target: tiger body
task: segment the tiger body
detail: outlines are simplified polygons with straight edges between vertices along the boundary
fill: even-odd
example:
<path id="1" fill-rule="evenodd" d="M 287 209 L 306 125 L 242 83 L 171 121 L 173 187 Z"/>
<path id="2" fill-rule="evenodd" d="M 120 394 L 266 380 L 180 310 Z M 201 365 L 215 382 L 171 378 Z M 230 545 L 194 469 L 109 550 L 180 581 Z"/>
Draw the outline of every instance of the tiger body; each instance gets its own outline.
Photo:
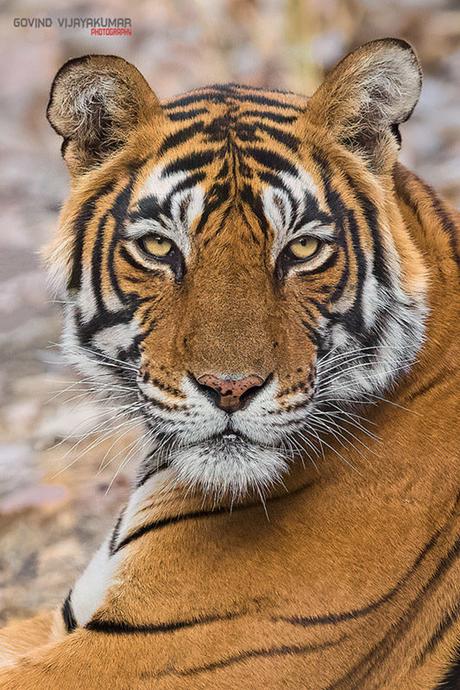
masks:
<path id="1" fill-rule="evenodd" d="M 418 68 L 412 52 L 400 42 L 379 40 L 345 59 L 312 98 L 231 85 L 203 88 L 160 105 L 133 67 L 114 58 L 85 58 L 59 72 L 50 103 L 49 119 L 62 136 L 74 186 L 49 256 L 54 282 L 67 299 L 64 345 L 82 372 L 98 381 L 103 395 L 120 399 L 130 414 L 141 411 L 145 421 L 147 452 L 130 499 L 113 530 L 71 590 L 62 608 L 51 617 L 6 628 L 3 634 L 5 669 L 0 672 L 0 689 L 155 688 L 160 689 L 306 688 L 313 690 L 451 690 L 458 686 L 460 563 L 458 459 L 458 214 L 395 160 L 399 140 L 394 128 L 407 118 L 416 101 Z M 109 78 L 135 97 L 97 113 L 98 131 L 90 109 L 102 108 Z M 67 113 L 73 82 L 83 95 L 98 77 L 98 96 Z M 307 233 L 316 248 L 306 261 L 297 257 L 309 244 L 296 245 Z M 220 387 L 216 406 L 216 376 L 224 371 L 231 395 Z M 133 136 L 126 137 L 127 119 L 141 109 Z M 242 395 L 236 384 L 249 380 L 252 386 Z M 147 249 L 153 245 L 159 253 L 153 261 Z M 368 91 L 359 93 L 360 76 Z M 375 68 L 381 80 L 375 90 Z"/>

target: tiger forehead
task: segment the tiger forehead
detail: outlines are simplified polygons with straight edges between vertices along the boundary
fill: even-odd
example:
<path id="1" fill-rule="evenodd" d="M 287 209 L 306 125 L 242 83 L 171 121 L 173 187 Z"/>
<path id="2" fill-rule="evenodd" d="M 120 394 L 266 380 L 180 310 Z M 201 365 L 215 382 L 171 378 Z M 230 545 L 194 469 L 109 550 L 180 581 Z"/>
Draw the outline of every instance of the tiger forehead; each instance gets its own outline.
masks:
<path id="1" fill-rule="evenodd" d="M 269 224 L 276 233 L 293 218 L 293 208 L 308 210 L 311 216 L 302 219 L 307 223 L 322 214 L 318 207 L 318 186 L 302 164 L 298 151 L 301 143 L 296 135 L 296 123 L 307 101 L 291 94 L 265 91 L 232 85 L 202 89 L 174 99 L 163 105 L 165 128 L 153 165 L 146 174 L 131 216 L 132 221 L 154 221 L 185 237 L 194 225 L 197 236 L 217 218 L 221 222 L 226 210 L 236 206 L 241 210 L 245 226 L 251 225 L 246 213 L 251 215 L 257 232 L 267 233 Z"/>
<path id="2" fill-rule="evenodd" d="M 137 201 L 129 213 L 130 233 L 140 235 L 151 232 L 165 234 L 187 252 L 190 246 L 190 236 L 201 237 L 207 241 L 209 236 L 217 237 L 227 228 L 239 228 L 241 236 L 250 237 L 260 245 L 265 240 L 275 238 L 277 245 L 291 235 L 297 234 L 311 224 L 329 225 L 334 221 L 329 211 L 321 204 L 319 190 L 312 176 L 300 165 L 293 163 L 284 169 L 258 172 L 259 185 L 252 184 L 253 180 L 235 180 L 231 167 L 224 158 L 218 175 L 211 175 L 200 172 L 180 169 L 170 170 L 168 164 L 159 163 L 151 170 L 143 184 Z"/>
<path id="3" fill-rule="evenodd" d="M 304 112 L 308 102 L 307 97 L 280 90 L 272 90 L 229 83 L 214 85 L 197 89 L 162 102 L 162 109 L 172 121 L 183 121 L 198 117 L 213 116 L 226 113 L 230 116 L 230 120 L 242 116 L 267 119 L 277 123 L 290 125 Z"/>

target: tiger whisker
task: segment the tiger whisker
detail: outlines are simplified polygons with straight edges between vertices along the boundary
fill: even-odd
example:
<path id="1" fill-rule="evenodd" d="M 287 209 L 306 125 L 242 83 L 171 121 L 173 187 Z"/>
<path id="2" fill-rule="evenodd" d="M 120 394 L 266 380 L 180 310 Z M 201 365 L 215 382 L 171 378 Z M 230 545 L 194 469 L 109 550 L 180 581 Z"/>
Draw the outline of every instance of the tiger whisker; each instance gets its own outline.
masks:
<path id="1" fill-rule="evenodd" d="M 328 355 L 338 348 L 335 348 L 329 353 L 318 360 L 317 368 L 319 369 L 325 364 L 330 364 L 335 361 L 343 358 L 345 359 L 356 354 L 362 355 L 366 355 L 366 353 L 371 353 L 377 350 L 399 350 L 398 346 L 382 345 L 376 346 L 370 346 L 362 348 L 357 348 L 344 352 L 338 354 L 329 359 Z"/>
<path id="2" fill-rule="evenodd" d="M 107 359 L 121 366 L 119 367 L 131 370 L 138 371 L 137 367 L 117 358 L 107 354 L 98 352 L 97 350 L 80 345 L 72 344 L 74 345 L 69 346 L 58 343 L 49 343 L 52 345 L 56 346 L 63 351 L 65 347 L 65 352 L 76 353 L 79 351 L 92 355 L 100 364 L 109 366 L 109 362 L 106 362 Z"/>
<path id="3" fill-rule="evenodd" d="M 346 369 L 342 369 L 339 373 L 333 376 L 330 375 L 320 379 L 319 381 L 320 385 L 330 384 L 330 381 L 338 380 L 353 371 L 357 369 L 361 369 L 367 366 L 373 366 L 373 363 L 365 363 L 361 364 L 356 364 L 353 366 Z M 385 375 L 399 371 L 407 369 L 405 365 L 392 368 L 386 368 L 382 373 Z M 376 378 L 380 378 L 382 376 L 381 372 L 372 374 L 360 377 L 360 381 L 363 380 L 371 380 Z"/>
<path id="4" fill-rule="evenodd" d="M 138 439 L 138 440 L 130 450 L 126 457 L 124 459 L 119 465 L 112 478 L 106 490 L 105 495 L 108 494 L 115 481 L 117 477 L 123 469 L 123 468 L 127 466 L 132 459 L 136 453 L 138 448 L 143 448 L 146 446 L 142 443 L 142 439 Z"/>
<path id="5" fill-rule="evenodd" d="M 110 458 L 102 465 L 102 460 L 98 470 L 96 474 L 99 474 L 105 470 L 121 455 L 125 452 L 129 453 L 133 446 L 138 444 L 141 440 L 145 440 L 145 435 L 141 435 L 128 444 L 128 448 L 122 447 L 115 455 Z M 130 433 L 137 429 L 142 428 L 143 424 L 144 424 L 143 420 L 139 420 L 131 426 L 120 436 L 116 440 L 117 442 L 126 437 Z M 111 449 L 105 453 L 104 459 L 107 456 Z"/>
<path id="6" fill-rule="evenodd" d="M 110 454 L 115 445 L 118 443 L 130 433 L 136 429 L 141 428 L 145 425 L 145 421 L 141 418 L 120 435 L 116 438 L 107 450 L 102 459 L 96 474 L 98 475 L 106 469 L 125 449 L 123 447 L 116 455 L 111 458 L 106 462 L 106 460 Z"/>
<path id="7" fill-rule="evenodd" d="M 314 422 L 323 426 L 326 430 L 330 430 L 329 424 L 333 424 L 342 434 L 342 439 L 344 434 L 348 434 L 354 439 L 368 451 L 374 455 L 378 457 L 378 455 L 375 451 L 370 448 L 358 437 L 350 431 L 341 425 L 335 420 L 329 416 L 327 420 L 319 420 L 315 418 Z M 357 452 L 361 454 L 360 448 L 358 448 L 348 440 L 346 439 L 347 443 L 353 447 L 354 447 Z"/>
<path id="8" fill-rule="evenodd" d="M 105 417 L 99 424 L 92 428 L 69 449 L 62 458 L 63 461 L 83 443 L 91 436 L 92 436 L 103 426 L 107 424 L 107 420 Z M 112 434 L 115 433 L 118 428 L 133 421 L 129 417 L 115 427 L 111 426 L 103 436 L 102 439 L 103 440 Z M 127 413 L 124 411 L 116 411 L 115 418 L 118 416 L 122 416 Z M 70 438 L 70 434 L 66 439 L 64 439 L 55 446 L 51 447 L 54 449 Z M 83 421 L 79 426 L 83 423 L 90 421 L 99 415 L 95 415 Z M 91 444 L 90 448 L 86 448 L 82 455 L 84 455 L 95 446 Z M 76 429 L 74 429 L 72 433 L 75 433 Z M 97 445 L 96 440 L 93 444 Z"/>

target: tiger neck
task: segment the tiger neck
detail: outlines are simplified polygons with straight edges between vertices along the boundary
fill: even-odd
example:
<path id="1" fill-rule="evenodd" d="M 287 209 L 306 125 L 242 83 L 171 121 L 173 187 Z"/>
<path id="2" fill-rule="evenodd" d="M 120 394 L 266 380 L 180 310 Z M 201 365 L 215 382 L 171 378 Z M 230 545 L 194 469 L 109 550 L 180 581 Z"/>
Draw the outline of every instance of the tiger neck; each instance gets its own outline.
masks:
<path id="1" fill-rule="evenodd" d="M 407 230 L 425 263 L 428 273 L 427 307 L 428 313 L 424 342 L 409 376 L 404 379 L 398 388 L 396 396 L 400 403 L 407 406 L 417 397 L 425 398 L 426 403 L 433 404 L 429 392 L 432 387 L 443 386 L 443 404 L 450 400 L 454 406 L 456 397 L 455 377 L 458 373 L 460 326 L 459 314 L 460 304 L 458 285 L 459 272 L 460 214 L 414 174 L 399 164 L 394 168 L 394 183 L 398 206 Z M 453 385 L 445 385 L 450 380 Z"/>

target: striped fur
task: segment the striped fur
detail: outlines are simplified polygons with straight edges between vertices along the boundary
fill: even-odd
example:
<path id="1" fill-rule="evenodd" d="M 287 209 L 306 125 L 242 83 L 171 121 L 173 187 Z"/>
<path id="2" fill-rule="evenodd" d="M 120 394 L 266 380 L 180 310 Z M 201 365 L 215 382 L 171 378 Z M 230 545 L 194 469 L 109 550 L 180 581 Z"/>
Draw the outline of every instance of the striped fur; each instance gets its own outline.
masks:
<path id="1" fill-rule="evenodd" d="M 341 62 L 312 98 L 230 84 L 207 87 L 160 104 L 137 71 L 119 58 L 91 57 L 69 62 L 57 75 L 49 106 L 49 120 L 65 140 L 64 152 L 73 180 L 73 191 L 63 211 L 59 233 L 47 255 L 54 285 L 66 299 L 64 349 L 80 371 L 94 381 L 102 398 L 118 400 L 122 412 L 145 424 L 144 453 L 131 498 L 108 536 L 55 615 L 52 641 L 0 674 L 0 688 L 241 688 L 256 687 L 328 690 L 430 690 L 455 687 L 458 668 L 454 659 L 460 639 L 458 444 L 455 410 L 458 351 L 458 215 L 412 174 L 397 164 L 398 126 L 411 114 L 420 90 L 420 67 L 407 44 L 390 39 L 368 44 Z M 204 373 L 234 379 L 252 375 L 265 382 L 242 408 L 229 415 L 198 382 Z M 318 250 L 309 260 L 296 260 L 288 248 L 302 236 L 318 240 Z M 145 237 L 159 235 L 172 245 L 167 257 L 153 259 L 143 250 Z"/>

